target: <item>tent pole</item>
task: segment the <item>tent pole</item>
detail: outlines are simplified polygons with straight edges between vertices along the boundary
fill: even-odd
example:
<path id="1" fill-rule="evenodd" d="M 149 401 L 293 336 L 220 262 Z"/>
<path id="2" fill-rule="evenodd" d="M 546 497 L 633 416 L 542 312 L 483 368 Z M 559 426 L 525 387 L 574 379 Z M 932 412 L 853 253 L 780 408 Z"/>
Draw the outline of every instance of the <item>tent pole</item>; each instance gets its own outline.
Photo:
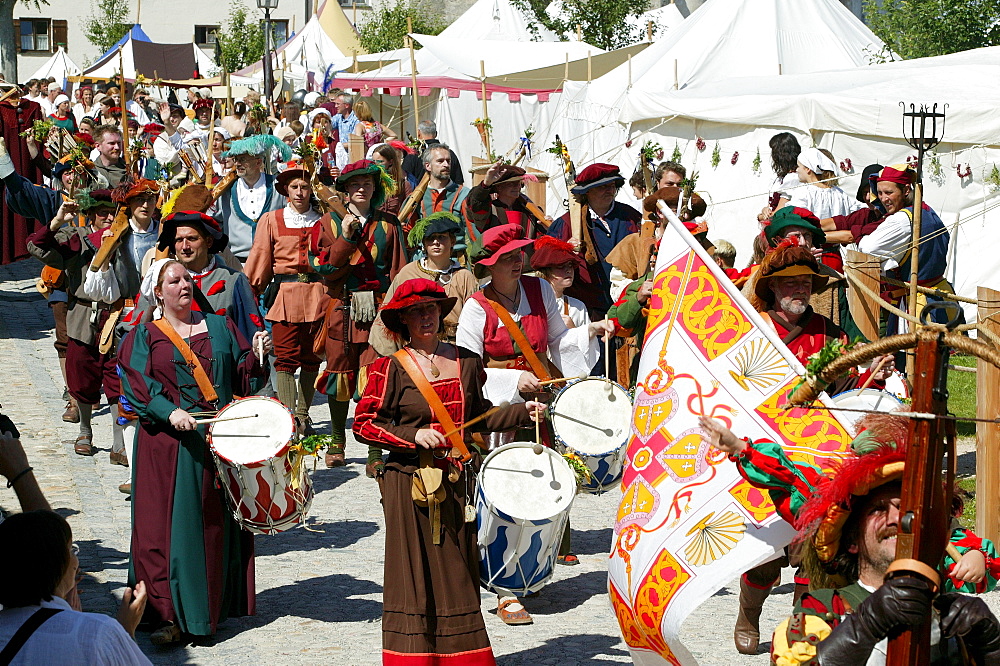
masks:
<path id="1" fill-rule="evenodd" d="M 653 21 L 647 21 L 647 41 L 652 43 L 653 39 Z"/>
<path id="2" fill-rule="evenodd" d="M 632 83 L 632 73 L 631 56 L 629 53 L 627 63 L 628 61 L 628 87 L 631 87 Z"/>
<path id="3" fill-rule="evenodd" d="M 482 59 L 480 62 L 481 70 L 481 90 L 483 111 L 482 120 L 489 121 L 487 94 L 485 64 Z M 486 150 L 487 159 L 491 159 L 492 153 L 490 143 L 490 134 L 488 126 L 483 133 L 483 139 Z"/>
<path id="4" fill-rule="evenodd" d="M 414 117 L 414 133 L 417 134 L 417 127 L 420 121 L 419 114 L 420 116 L 417 81 L 417 71 L 415 59 L 415 52 L 413 40 L 409 35 L 413 32 L 412 21 L 412 17 L 407 16 L 407 26 L 408 34 L 407 41 L 409 49 L 411 68 L 412 87 L 411 92 L 413 101 Z"/>
<path id="5" fill-rule="evenodd" d="M 141 0 L 137 0 L 136 19 L 135 21 L 136 25 L 140 25 L 141 4 Z"/>
<path id="6" fill-rule="evenodd" d="M 592 51 L 588 50 L 587 57 L 587 79 L 588 83 L 592 81 L 592 61 L 591 52 Z"/>
<path id="7" fill-rule="evenodd" d="M 569 54 L 567 53 L 565 54 L 564 77 L 564 82 L 569 80 Z"/>
<path id="8" fill-rule="evenodd" d="M 678 63 L 678 59 L 674 59 L 674 86 L 673 86 L 675 90 L 679 89 Z"/>
<path id="9" fill-rule="evenodd" d="M 232 113 L 233 108 L 233 104 L 230 75 L 223 64 L 223 79 L 225 83 L 226 88 L 227 108 L 227 113 Z"/>

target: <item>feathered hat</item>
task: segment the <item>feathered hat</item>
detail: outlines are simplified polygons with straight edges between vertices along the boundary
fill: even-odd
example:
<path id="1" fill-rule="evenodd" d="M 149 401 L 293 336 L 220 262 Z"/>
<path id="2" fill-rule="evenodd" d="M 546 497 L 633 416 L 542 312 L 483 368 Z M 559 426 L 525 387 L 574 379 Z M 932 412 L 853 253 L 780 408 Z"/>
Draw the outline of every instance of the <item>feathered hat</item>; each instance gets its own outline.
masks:
<path id="1" fill-rule="evenodd" d="M 779 276 L 812 275 L 812 293 L 818 293 L 826 287 L 829 277 L 820 274 L 819 265 L 810 250 L 791 241 L 782 241 L 778 246 L 764 256 L 755 276 L 754 293 L 751 299 L 751 305 L 759 311 L 765 311 L 773 304 L 774 295 L 770 288 L 771 279 Z"/>
<path id="2" fill-rule="evenodd" d="M 371 201 L 371 208 L 376 209 L 382 206 L 388 197 L 396 193 L 396 184 L 390 175 L 379 165 L 372 161 L 366 160 L 361 160 L 344 166 L 335 182 L 336 189 L 341 192 L 346 192 L 346 185 L 349 180 L 358 176 L 369 175 L 373 176 L 374 184 L 374 191 Z"/>
<path id="3" fill-rule="evenodd" d="M 462 231 L 459 219 L 453 214 L 447 211 L 439 211 L 417 221 L 407 236 L 408 245 L 413 248 L 420 247 L 425 237 L 430 235 L 444 233 L 458 234 Z"/>
<path id="4" fill-rule="evenodd" d="M 531 267 L 536 270 L 561 266 L 571 263 L 582 281 L 587 283 L 591 281 L 589 273 L 586 269 L 586 263 L 582 256 L 574 250 L 570 243 L 546 235 L 538 238 L 534 241 L 534 249 L 531 259 Z"/>
<path id="5" fill-rule="evenodd" d="M 235 157 L 241 155 L 250 155 L 256 157 L 264 157 L 268 151 L 276 151 L 280 161 L 286 162 L 292 158 L 292 150 L 288 145 L 273 135 L 267 134 L 259 134 L 232 141 L 229 149 L 222 154 L 222 158 Z"/>
<path id="6" fill-rule="evenodd" d="M 161 214 L 165 217 L 177 211 L 195 211 L 203 213 L 212 205 L 213 201 L 211 190 L 205 185 L 190 183 L 172 191 L 169 197 L 162 207 Z"/>

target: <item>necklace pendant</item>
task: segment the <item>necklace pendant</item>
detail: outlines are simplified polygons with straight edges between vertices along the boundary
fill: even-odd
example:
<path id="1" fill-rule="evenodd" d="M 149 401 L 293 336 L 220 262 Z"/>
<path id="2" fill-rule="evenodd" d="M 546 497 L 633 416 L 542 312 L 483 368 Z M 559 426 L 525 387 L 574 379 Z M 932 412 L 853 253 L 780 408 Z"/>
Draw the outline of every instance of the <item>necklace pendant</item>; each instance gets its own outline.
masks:
<path id="1" fill-rule="evenodd" d="M 440 376 L 440 371 L 437 367 L 437 366 L 432 363 L 430 370 L 432 376 L 436 378 Z"/>
<path id="2" fill-rule="evenodd" d="M 466 504 L 464 511 L 464 521 L 467 523 L 472 523 L 476 521 L 476 507 L 471 504 Z"/>

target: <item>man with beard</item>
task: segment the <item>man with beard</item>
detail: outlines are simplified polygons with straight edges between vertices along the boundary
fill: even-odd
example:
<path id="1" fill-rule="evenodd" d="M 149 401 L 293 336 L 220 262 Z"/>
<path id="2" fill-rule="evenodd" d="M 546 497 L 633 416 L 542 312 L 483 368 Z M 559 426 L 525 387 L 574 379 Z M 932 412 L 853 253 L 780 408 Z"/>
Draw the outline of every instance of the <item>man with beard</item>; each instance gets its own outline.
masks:
<path id="1" fill-rule="evenodd" d="M 126 166 L 122 157 L 123 141 L 120 127 L 112 125 L 101 125 L 94 131 L 94 138 L 98 155 L 94 162 L 95 169 L 106 181 L 109 188 L 116 188 L 126 176 Z"/>
<path id="2" fill-rule="evenodd" d="M 423 167 L 429 177 L 428 187 L 410 217 L 410 227 L 434 213 L 444 211 L 457 217 L 461 216 L 462 205 L 469 193 L 469 189 L 452 179 L 452 167 L 451 150 L 446 144 L 435 143 L 424 150 L 421 156 Z"/>
<path id="3" fill-rule="evenodd" d="M 275 190 L 275 177 L 264 172 L 264 157 L 275 151 L 283 162 L 291 159 L 291 149 L 284 143 L 272 135 L 257 135 L 233 141 L 229 150 L 222 154 L 223 158 L 234 158 L 238 179 L 218 200 L 215 218 L 222 224 L 223 230 L 229 237 L 231 252 L 244 264 L 249 255 L 258 221 L 265 213 L 283 209 L 287 202 L 285 197 Z"/>

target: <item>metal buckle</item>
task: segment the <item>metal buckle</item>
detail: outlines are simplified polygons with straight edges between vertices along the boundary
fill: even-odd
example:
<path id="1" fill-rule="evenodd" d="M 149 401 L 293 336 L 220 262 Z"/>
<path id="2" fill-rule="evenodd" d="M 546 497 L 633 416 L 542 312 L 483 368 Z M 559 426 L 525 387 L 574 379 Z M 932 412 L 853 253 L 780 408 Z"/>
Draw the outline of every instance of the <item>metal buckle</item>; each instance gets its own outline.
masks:
<path id="1" fill-rule="evenodd" d="M 298 273 L 295 280 L 302 283 L 306 283 L 310 281 L 310 274 L 306 273 Z"/>

